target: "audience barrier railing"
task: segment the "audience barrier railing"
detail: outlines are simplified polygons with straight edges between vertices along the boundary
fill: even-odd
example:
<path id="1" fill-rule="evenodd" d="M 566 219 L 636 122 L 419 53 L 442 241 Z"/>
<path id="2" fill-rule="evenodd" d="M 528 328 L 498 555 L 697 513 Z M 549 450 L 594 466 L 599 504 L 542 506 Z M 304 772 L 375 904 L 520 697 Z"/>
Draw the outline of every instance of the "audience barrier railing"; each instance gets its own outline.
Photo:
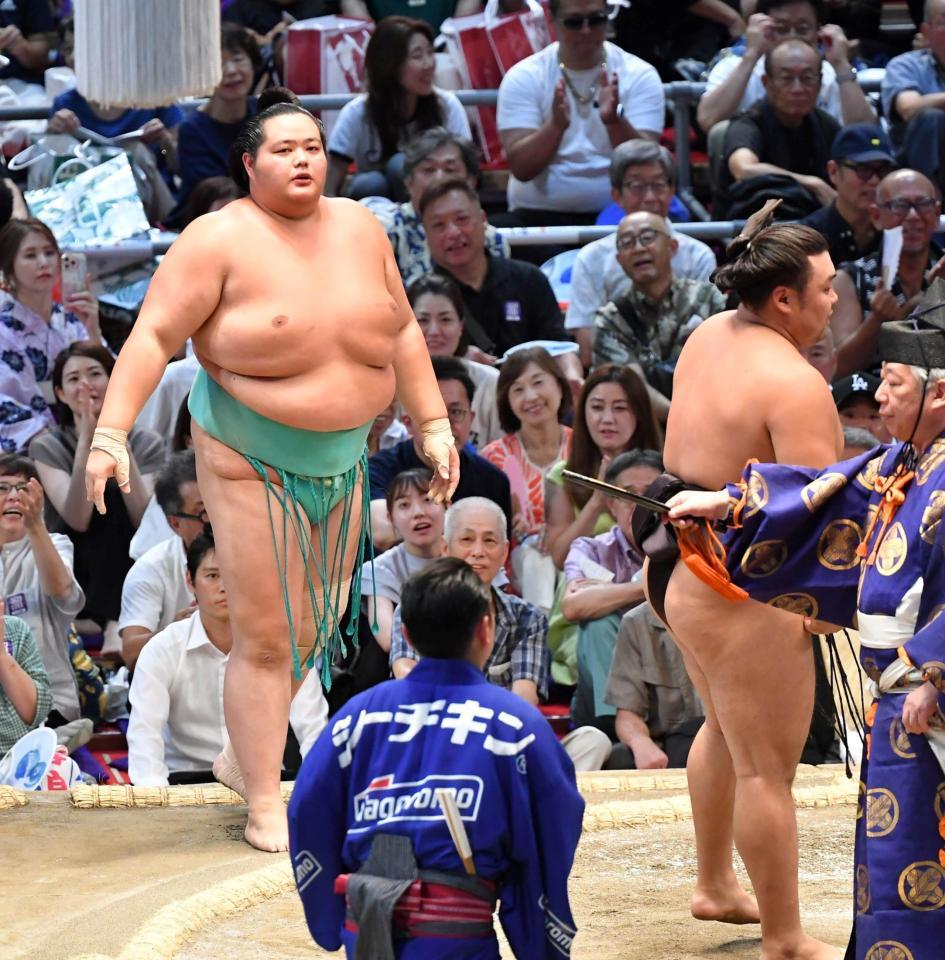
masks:
<path id="1" fill-rule="evenodd" d="M 692 193 L 692 172 L 690 136 L 693 109 L 706 89 L 704 82 L 675 81 L 664 85 L 664 93 L 672 111 L 675 137 L 674 150 L 677 167 L 677 194 L 698 220 L 710 222 L 710 215 Z M 312 110 L 338 110 L 357 95 L 349 94 L 334 94 L 304 95 L 299 98 L 305 107 Z M 0 122 L 16 120 L 39 120 L 48 118 L 48 110 L 34 107 L 0 107 Z M 491 106 L 497 103 L 498 90 L 460 90 L 454 92 L 465 106 Z M 882 71 L 870 71 L 870 76 L 858 76 L 858 82 L 866 92 L 875 92 L 879 90 Z M 181 104 L 185 108 L 194 109 L 207 101 L 203 99 L 194 99 Z"/>

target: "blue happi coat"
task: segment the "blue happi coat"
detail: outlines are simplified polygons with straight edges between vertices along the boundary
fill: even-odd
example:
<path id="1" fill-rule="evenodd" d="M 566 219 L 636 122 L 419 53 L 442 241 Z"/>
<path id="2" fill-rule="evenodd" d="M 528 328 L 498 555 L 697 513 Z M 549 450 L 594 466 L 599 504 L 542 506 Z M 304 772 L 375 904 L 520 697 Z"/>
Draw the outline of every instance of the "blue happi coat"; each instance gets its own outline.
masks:
<path id="1" fill-rule="evenodd" d="M 337 875 L 356 871 L 368 857 L 375 832 L 410 836 L 419 868 L 463 874 L 463 868 L 433 794 L 437 787 L 452 787 L 471 843 L 477 875 L 497 882 L 502 926 L 516 956 L 538 960 L 568 958 L 575 931 L 566 886 L 581 830 L 584 802 L 577 790 L 573 766 L 541 713 L 516 695 L 487 682 L 481 672 L 468 662 L 425 658 L 405 679 L 385 682 L 353 698 L 331 721 L 304 761 L 289 806 L 290 849 L 308 926 L 316 942 L 330 951 L 344 945 L 352 958 L 355 936 L 344 929 L 345 899 L 332 891 Z M 497 939 L 428 938 L 395 941 L 396 956 L 405 960 L 499 960 Z"/>
<path id="2" fill-rule="evenodd" d="M 859 627 L 862 665 L 868 676 L 872 705 L 867 714 L 868 743 L 862 765 L 855 848 L 855 960 L 941 960 L 945 955 L 945 840 L 945 729 L 926 736 L 908 734 L 902 723 L 903 697 L 927 679 L 939 689 L 939 720 L 945 703 L 945 618 L 940 618 L 945 602 L 945 434 L 921 456 L 900 508 L 879 541 L 875 533 L 869 544 L 878 548 L 870 565 L 855 554 L 880 501 L 875 478 L 890 476 L 900 446 L 885 446 L 820 471 L 784 465 L 748 465 L 739 484 L 728 487 L 734 504 L 740 500 L 742 525 L 726 537 L 731 578 L 758 600 L 836 624 Z"/>

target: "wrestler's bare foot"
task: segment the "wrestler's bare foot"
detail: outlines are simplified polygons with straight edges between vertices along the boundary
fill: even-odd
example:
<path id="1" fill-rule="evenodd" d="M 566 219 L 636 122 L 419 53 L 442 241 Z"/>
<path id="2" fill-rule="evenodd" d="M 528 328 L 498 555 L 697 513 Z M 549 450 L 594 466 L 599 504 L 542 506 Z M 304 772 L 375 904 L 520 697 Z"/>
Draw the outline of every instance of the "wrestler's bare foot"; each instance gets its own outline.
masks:
<path id="1" fill-rule="evenodd" d="M 216 780 L 236 793 L 245 798 L 245 786 L 242 773 L 232 753 L 232 748 L 228 745 L 215 760 L 212 765 L 212 772 Z"/>
<path id="2" fill-rule="evenodd" d="M 761 922 L 756 899 L 735 882 L 729 887 L 724 889 L 712 890 L 697 888 L 693 894 L 690 905 L 692 915 L 695 919 L 736 924 L 748 924 Z"/>
<path id="3" fill-rule="evenodd" d="M 289 847 L 288 836 L 287 811 L 281 796 L 277 801 L 256 803 L 250 810 L 248 820 L 244 833 L 244 838 L 252 847 L 267 852 L 278 852 L 287 851 Z"/>
<path id="4" fill-rule="evenodd" d="M 809 936 L 803 935 L 801 941 L 791 946 L 771 947 L 763 946 L 761 952 L 759 960 L 842 960 L 844 953 L 843 949 L 832 946 Z"/>

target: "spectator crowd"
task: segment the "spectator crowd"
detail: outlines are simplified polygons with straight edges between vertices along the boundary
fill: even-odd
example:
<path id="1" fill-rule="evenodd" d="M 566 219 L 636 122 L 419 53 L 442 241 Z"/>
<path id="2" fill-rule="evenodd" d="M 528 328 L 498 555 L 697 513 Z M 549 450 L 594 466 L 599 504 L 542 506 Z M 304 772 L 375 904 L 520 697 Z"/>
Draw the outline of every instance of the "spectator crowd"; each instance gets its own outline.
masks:
<path id="1" fill-rule="evenodd" d="M 492 593 L 497 635 L 485 676 L 544 710 L 578 769 L 682 767 L 704 712 L 672 637 L 646 604 L 630 504 L 568 483 L 565 468 L 641 493 L 662 470 L 662 433 L 672 402 L 674 365 L 690 333 L 708 317 L 735 305 L 711 280 L 725 248 L 690 235 L 692 222 L 742 220 L 776 196 L 778 219 L 802 221 L 825 234 L 836 269 L 837 307 L 822 339 L 803 353 L 831 386 L 850 455 L 891 440 L 877 414 L 876 346 L 882 323 L 902 319 L 945 266 L 939 227 L 945 168 L 945 0 L 930 0 L 892 31 L 875 0 L 678 0 L 673 3 L 546 0 L 548 43 L 504 70 L 495 108 L 465 108 L 449 85 L 457 73 L 441 30 L 484 13 L 481 0 L 222 0 L 222 78 L 208 99 L 151 109 L 104 107 L 70 88 L 50 99 L 46 134 L 120 138 L 148 190 L 146 208 L 152 227 L 178 231 L 243 194 L 230 175 L 230 148 L 262 89 L 285 80 L 288 34 L 310 19 L 336 15 L 372 21 L 360 92 L 328 120 L 326 196 L 362 202 L 383 225 L 430 354 L 460 456 L 461 478 L 451 506 L 432 504 L 418 425 L 392 404 L 370 431 L 368 472 L 374 557 L 361 576 L 359 643 L 331 665 L 334 680 L 326 705 L 314 670 L 294 699 L 284 767 L 290 777 L 332 713 L 358 690 L 411 671 L 420 657 L 402 633 L 398 608 L 404 581 L 443 554 L 465 560 Z M 0 757 L 31 730 L 46 725 L 86 777 L 152 786 L 204 780 L 224 743 L 223 676 L 232 643 L 227 602 L 191 448 L 187 395 L 198 366 L 192 354 L 175 358 L 130 435 L 130 490 L 109 483 L 104 516 L 85 500 L 85 464 L 115 357 L 135 318 L 106 316 L 95 267 L 79 278 L 65 268 L 54 226 L 31 214 L 27 174 L 10 168 L 0 181 L 0 549 L 4 611 L 0 663 Z M 0 80 L 16 97 L 44 94 L 44 70 L 74 66 L 70 2 L 7 0 L 0 7 Z M 663 84 L 682 79 L 705 82 L 690 131 L 674 129 Z M 821 763 L 839 754 L 818 706 L 804 760 Z M 605 236 L 578 244 L 548 244 L 540 228 L 608 226 Z M 689 135 L 695 190 L 677 193 L 676 138 Z M 95 747 L 103 735 L 127 744 L 127 761 L 105 762 Z M 500 0 L 490 14 L 516 19 L 534 12 L 524 0 Z M 501 160 L 486 150 L 486 117 L 497 131 Z M 900 247 L 894 272 L 883 274 L 890 243 Z M 866 69 L 881 81 L 869 93 L 859 81 Z"/>

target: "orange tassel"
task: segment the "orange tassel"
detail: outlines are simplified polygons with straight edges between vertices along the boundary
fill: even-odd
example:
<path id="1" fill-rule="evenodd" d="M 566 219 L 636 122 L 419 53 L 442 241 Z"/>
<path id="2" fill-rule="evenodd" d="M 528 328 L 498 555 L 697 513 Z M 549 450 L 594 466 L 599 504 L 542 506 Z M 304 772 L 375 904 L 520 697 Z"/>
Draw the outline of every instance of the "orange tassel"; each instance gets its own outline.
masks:
<path id="1" fill-rule="evenodd" d="M 740 602 L 749 598 L 745 590 L 732 583 L 724 562 L 725 556 L 725 549 L 715 532 L 708 524 L 700 523 L 694 527 L 677 531 L 681 555 L 688 569 L 700 580 L 723 597 L 733 602 Z"/>
<path id="2" fill-rule="evenodd" d="M 866 715 L 866 725 L 871 728 L 874 724 L 878 706 L 878 701 L 874 701 L 869 708 Z"/>
<path id="3" fill-rule="evenodd" d="M 939 820 L 939 833 L 943 840 L 945 840 L 945 815 Z"/>
<path id="4" fill-rule="evenodd" d="M 872 739 L 871 734 L 867 734 L 865 738 L 866 754 L 867 760 L 871 759 L 871 741 Z"/>
<path id="5" fill-rule="evenodd" d="M 903 471 L 901 464 L 891 478 L 878 477 L 874 482 L 874 490 L 883 495 L 879 508 L 874 514 L 863 538 L 856 551 L 857 557 L 866 558 L 867 565 L 874 565 L 877 553 L 888 528 L 905 499 L 904 489 L 914 477 L 914 470 Z M 876 526 L 881 520 L 881 525 L 872 547 L 869 547 Z"/>

